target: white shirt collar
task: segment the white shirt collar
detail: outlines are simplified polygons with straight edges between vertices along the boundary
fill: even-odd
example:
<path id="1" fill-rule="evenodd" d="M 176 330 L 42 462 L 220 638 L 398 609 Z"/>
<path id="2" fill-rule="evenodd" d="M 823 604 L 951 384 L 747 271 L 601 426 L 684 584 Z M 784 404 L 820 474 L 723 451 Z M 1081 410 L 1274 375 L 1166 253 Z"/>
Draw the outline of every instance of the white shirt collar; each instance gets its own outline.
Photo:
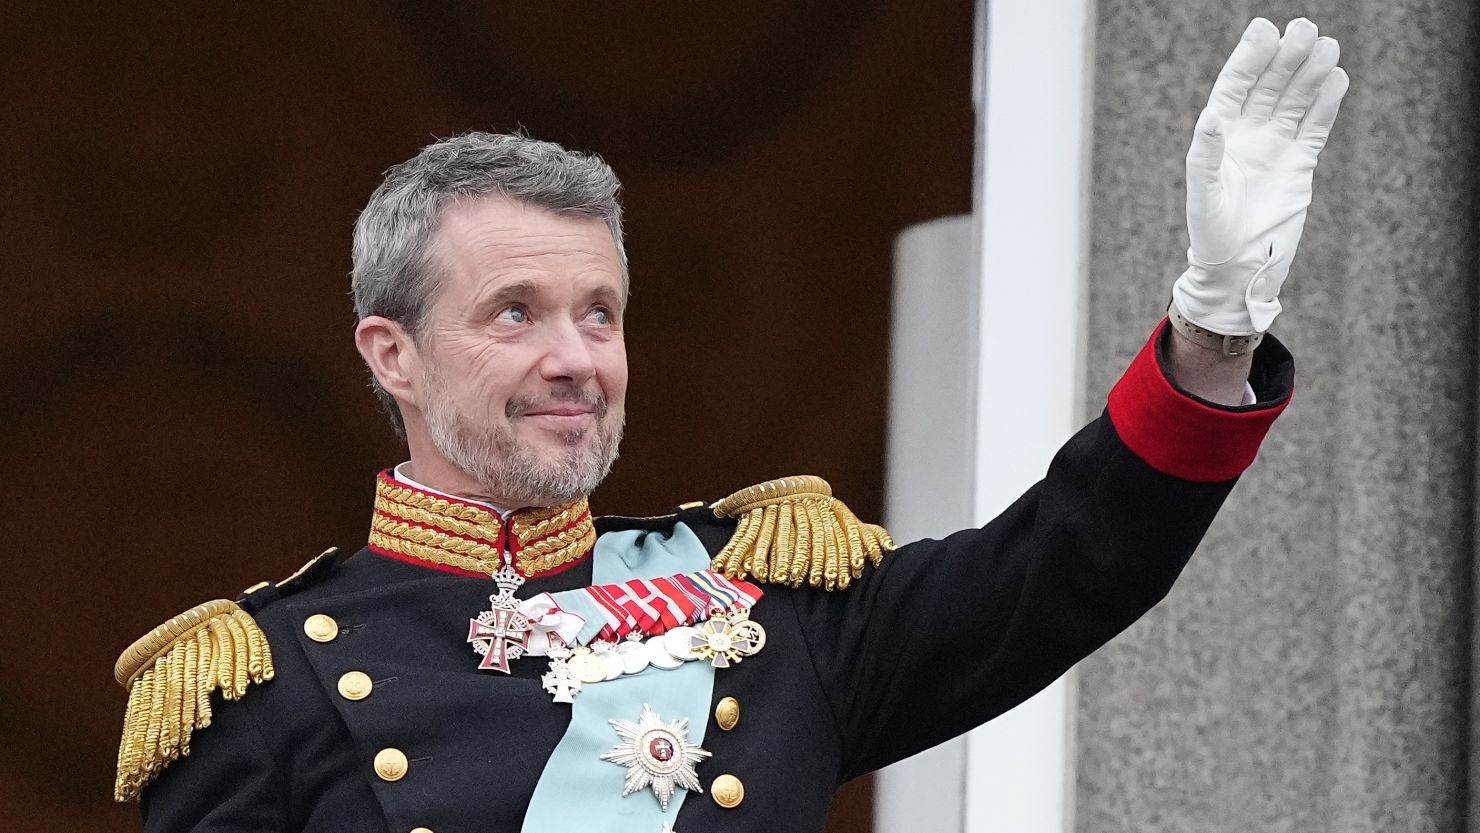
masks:
<path id="1" fill-rule="evenodd" d="M 422 491 L 478 505 L 488 509 L 507 519 L 511 510 L 502 508 L 486 501 L 451 494 L 423 484 L 413 479 L 403 471 L 409 465 L 409 461 L 397 465 L 393 470 L 392 475 L 394 479 L 406 485 Z"/>

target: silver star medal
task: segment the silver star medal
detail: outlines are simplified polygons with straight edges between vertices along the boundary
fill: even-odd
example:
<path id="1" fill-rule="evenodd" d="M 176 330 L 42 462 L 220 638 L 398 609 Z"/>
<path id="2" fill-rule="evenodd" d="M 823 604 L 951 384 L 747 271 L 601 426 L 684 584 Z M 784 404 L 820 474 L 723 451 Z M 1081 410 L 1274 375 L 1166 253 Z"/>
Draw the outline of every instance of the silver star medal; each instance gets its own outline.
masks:
<path id="1" fill-rule="evenodd" d="M 686 718 L 664 723 L 645 703 L 639 721 L 609 720 L 621 739 L 612 750 L 601 755 L 601 759 L 627 767 L 623 798 L 650 786 L 662 809 L 666 809 L 676 786 L 697 792 L 703 792 L 694 766 L 712 754 L 688 740 L 688 722 Z"/>
<path id="2" fill-rule="evenodd" d="M 497 593 L 489 597 L 492 608 L 471 619 L 467 641 L 473 645 L 474 651 L 483 657 L 478 667 L 485 670 L 496 670 L 510 674 L 509 662 L 522 656 L 528 647 L 531 635 L 530 622 L 517 611 L 519 601 L 513 594 L 525 581 L 514 569 L 510 555 L 505 554 L 503 567 L 491 576 L 499 588 Z"/>

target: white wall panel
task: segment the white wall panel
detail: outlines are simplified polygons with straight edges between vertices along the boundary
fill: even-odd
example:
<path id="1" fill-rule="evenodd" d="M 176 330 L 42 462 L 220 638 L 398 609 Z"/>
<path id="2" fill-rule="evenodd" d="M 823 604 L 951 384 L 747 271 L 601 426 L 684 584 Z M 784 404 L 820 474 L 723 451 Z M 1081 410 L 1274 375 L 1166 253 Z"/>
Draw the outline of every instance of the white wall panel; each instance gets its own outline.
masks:
<path id="1" fill-rule="evenodd" d="M 1087 199 L 1088 122 L 1092 40 L 1090 0 L 982 0 L 978 20 L 976 102 L 979 117 L 975 214 L 918 226 L 901 235 L 897 248 L 886 520 L 902 542 L 986 523 L 1041 477 L 1055 451 L 1077 427 L 1081 411 Z M 1072 827 L 1072 679 L 1068 677 L 975 733 L 882 772 L 877 793 L 876 830 L 880 833 L 1062 833 Z"/>

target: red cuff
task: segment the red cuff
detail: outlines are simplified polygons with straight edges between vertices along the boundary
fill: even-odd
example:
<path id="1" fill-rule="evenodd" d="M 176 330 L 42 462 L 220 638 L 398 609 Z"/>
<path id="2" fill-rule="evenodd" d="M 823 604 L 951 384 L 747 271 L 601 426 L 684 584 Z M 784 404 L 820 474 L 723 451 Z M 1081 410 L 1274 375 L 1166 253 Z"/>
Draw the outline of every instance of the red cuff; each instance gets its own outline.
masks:
<path id="1" fill-rule="evenodd" d="M 1164 320 L 1109 395 L 1108 406 L 1111 421 L 1123 442 L 1152 468 L 1174 477 L 1197 482 L 1221 482 L 1235 478 L 1251 465 L 1270 426 L 1288 404 L 1289 398 L 1269 407 L 1233 410 L 1214 407 L 1176 389 L 1158 361 L 1157 344 L 1168 324 Z"/>

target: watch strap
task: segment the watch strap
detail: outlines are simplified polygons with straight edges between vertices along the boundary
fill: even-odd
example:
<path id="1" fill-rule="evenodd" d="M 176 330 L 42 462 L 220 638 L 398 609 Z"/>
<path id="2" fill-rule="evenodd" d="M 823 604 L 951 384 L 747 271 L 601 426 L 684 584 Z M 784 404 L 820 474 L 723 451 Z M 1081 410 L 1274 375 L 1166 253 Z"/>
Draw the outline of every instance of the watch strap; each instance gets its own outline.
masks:
<path id="1" fill-rule="evenodd" d="M 1167 314 L 1171 324 L 1184 336 L 1199 346 L 1206 349 L 1218 351 L 1223 355 L 1232 357 L 1246 355 L 1253 352 L 1264 338 L 1264 333 L 1236 336 L 1219 334 L 1206 329 L 1186 319 L 1173 302 L 1168 309 Z"/>

